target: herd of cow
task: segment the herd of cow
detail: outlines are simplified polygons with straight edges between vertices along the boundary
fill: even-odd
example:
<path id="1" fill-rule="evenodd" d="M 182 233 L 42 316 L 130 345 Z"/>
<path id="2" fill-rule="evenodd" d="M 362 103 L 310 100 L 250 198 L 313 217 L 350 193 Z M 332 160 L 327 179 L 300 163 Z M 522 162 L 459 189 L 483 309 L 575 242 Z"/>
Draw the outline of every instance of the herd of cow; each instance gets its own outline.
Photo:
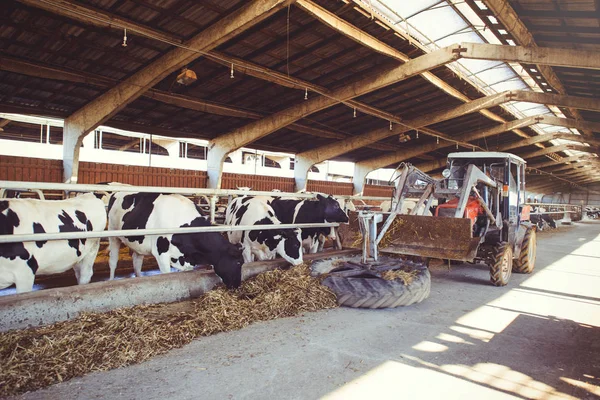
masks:
<path id="1" fill-rule="evenodd" d="M 211 232 L 164 235 L 113 237 L 109 239 L 109 257 L 110 279 L 114 279 L 121 243 L 131 249 L 134 273 L 140 277 L 144 256 L 154 256 L 162 273 L 170 272 L 172 267 L 178 270 L 190 270 L 196 265 L 211 265 L 227 287 L 234 288 L 241 284 L 242 263 L 258 260 L 270 260 L 278 255 L 295 266 L 303 262 L 303 253 L 313 253 L 321 249 L 327 237 L 334 238 L 334 228 L 313 228 L 309 229 L 288 229 L 233 231 L 227 233 L 228 241 L 221 233 Z M 203 227 L 211 225 L 192 201 L 183 196 L 174 194 L 116 192 L 107 197 L 107 204 L 91 192 L 66 200 L 0 199 L 0 235 L 39 233 L 103 231 L 107 225 L 109 230 Z M 35 276 L 60 273 L 73 268 L 79 285 L 89 283 L 93 274 L 93 267 L 100 244 L 100 238 L 10 243 L 0 244 L 0 289 L 15 285 L 18 293 L 32 291 Z M 269 197 L 240 196 L 232 200 L 226 209 L 226 225 L 268 225 L 335 222 L 348 223 L 348 216 L 340 206 L 340 202 L 331 196 L 316 195 L 316 199 L 298 200 Z"/>

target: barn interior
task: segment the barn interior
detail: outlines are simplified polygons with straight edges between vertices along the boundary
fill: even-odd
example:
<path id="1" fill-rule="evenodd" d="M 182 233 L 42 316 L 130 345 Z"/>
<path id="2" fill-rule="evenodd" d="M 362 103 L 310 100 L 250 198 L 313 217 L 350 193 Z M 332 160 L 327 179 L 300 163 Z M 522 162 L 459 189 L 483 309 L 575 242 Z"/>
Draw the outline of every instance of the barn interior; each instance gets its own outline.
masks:
<path id="1" fill-rule="evenodd" d="M 0 346 L 0 395 L 29 399 L 187 399 L 191 398 L 268 399 L 430 398 L 547 399 L 600 398 L 599 216 L 600 212 L 600 0 L 4 0 L 0 2 Z M 94 224 L 78 209 L 69 222 L 86 227 L 70 231 L 32 219 L 45 213 L 34 207 L 21 213 L 20 223 L 35 232 L 16 233 L 10 202 L 46 196 L 47 205 L 85 191 L 96 193 L 96 216 L 121 208 L 123 215 L 137 207 L 136 201 L 109 202 L 115 181 L 152 198 L 139 220 L 128 220 L 139 241 L 159 237 L 163 266 L 155 254 L 138 255 L 122 238 L 134 233 Z M 286 229 L 257 217 L 243 228 L 227 221 L 226 208 L 245 195 L 298 201 L 320 198 L 320 192 L 337 196 L 327 199 L 348 221 L 311 220 L 302 229 L 327 228 L 304 255 L 295 219 Z M 458 153 L 505 160 L 505 181 L 485 170 L 461 190 L 440 184 L 450 171 L 449 155 Z M 250 234 L 241 236 L 273 257 L 244 259 L 247 242 L 233 243 L 227 233 L 256 227 L 257 223 L 279 240 L 293 228 L 298 244 L 296 259 L 277 253 Z M 184 195 L 194 218 L 168 227 L 148 223 L 175 219 L 176 207 L 158 209 L 158 193 Z M 173 238 L 211 232 L 213 264 L 176 246 Z M 29 260 L 48 243 L 58 243 L 56 273 L 41 273 Z M 78 265 L 57 265 L 97 238 L 85 283 Z M 33 286 L 21 292 L 10 268 L 17 264 Z M 111 265 L 109 237 L 119 241 L 118 266 Z M 452 257 L 457 241 L 470 256 Z M 13 256 L 28 242 L 31 258 Z M 68 216 L 63 209 L 50 215 L 64 224 Z M 403 240 L 410 236 L 417 251 L 409 254 Z M 340 162 L 346 170 L 329 171 L 329 162 Z M 272 171 L 257 173 L 258 158 Z M 222 254 L 230 263 L 216 273 Z M 405 200 L 402 183 L 415 190 Z M 228 214 L 245 216 L 245 205 Z M 116 184 L 113 194 L 132 190 Z M 400 175 L 413 170 L 421 180 Z M 423 254 L 426 241 L 436 253 Z"/>
<path id="2" fill-rule="evenodd" d="M 579 2 L 575 5 L 521 1 L 502 8 L 502 1 L 427 2 L 406 10 L 404 17 L 380 2 L 374 7 L 364 1 L 276 2 L 268 12 L 244 25 L 237 18 L 248 4 L 242 1 L 78 1 L 5 1 L 0 38 L 2 45 L 0 110 L 4 112 L 64 118 L 72 134 L 53 127 L 52 140 L 72 149 L 65 152 L 65 181 L 69 181 L 74 150 L 80 137 L 100 125 L 170 137 L 208 139 L 208 187 L 219 187 L 224 154 L 241 146 L 295 154 L 296 190 L 306 188 L 306 170 L 319 161 L 332 160 L 355 162 L 354 193 L 360 193 L 366 173 L 406 161 L 436 175 L 444 168 L 447 154 L 455 150 L 511 151 L 528 161 L 529 189 L 543 191 L 549 187 L 559 190 L 596 182 L 600 125 L 597 79 L 597 65 L 598 31 L 593 2 Z M 371 86 L 369 82 L 417 58 L 457 43 L 467 41 L 552 50 L 560 60 L 553 66 L 499 57 L 494 60 L 445 60 Z M 38 126 L 4 119 L 3 138 L 36 141 L 39 137 Z M 208 51 L 191 46 L 196 37 L 214 33 L 207 28 L 231 19 L 235 33 L 217 33 Z M 135 150 L 139 143 L 130 144 L 121 137 L 108 135 L 103 140 L 105 148 Z M 427 33 L 434 18 L 448 18 L 448 27 Z M 589 54 L 588 65 L 580 65 L 567 51 Z M 124 87 L 140 84 L 140 90 L 111 97 Z M 184 62 L 168 61 L 175 52 L 187 53 Z M 349 95 L 343 91 L 352 86 L 356 93 Z"/>

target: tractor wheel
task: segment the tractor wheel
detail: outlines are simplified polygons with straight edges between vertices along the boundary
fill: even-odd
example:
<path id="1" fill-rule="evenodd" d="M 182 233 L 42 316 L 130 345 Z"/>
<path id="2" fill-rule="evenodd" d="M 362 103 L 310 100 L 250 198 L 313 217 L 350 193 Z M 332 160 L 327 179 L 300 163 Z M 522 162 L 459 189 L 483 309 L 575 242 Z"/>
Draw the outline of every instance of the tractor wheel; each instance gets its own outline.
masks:
<path id="1" fill-rule="evenodd" d="M 494 250 L 490 266 L 490 280 L 494 286 L 503 286 L 507 285 L 511 275 L 513 259 L 513 252 L 511 246 L 506 242 L 500 242 L 494 249 Z"/>
<path id="2" fill-rule="evenodd" d="M 536 232 L 534 228 L 529 228 L 526 232 L 523 239 L 521 251 L 519 258 L 513 263 L 513 271 L 519 273 L 525 273 L 529 274 L 533 272 L 535 265 L 536 258 L 537 244 Z"/>
<path id="3" fill-rule="evenodd" d="M 402 281 L 382 279 L 379 274 L 359 269 L 353 270 L 331 271 L 322 283 L 329 288 L 336 294 L 339 306 L 376 309 L 383 308 L 392 308 L 400 306 L 407 306 L 411 304 L 420 302 L 429 297 L 431 282 L 431 277 L 428 268 L 422 268 L 410 284 L 406 285 Z"/>

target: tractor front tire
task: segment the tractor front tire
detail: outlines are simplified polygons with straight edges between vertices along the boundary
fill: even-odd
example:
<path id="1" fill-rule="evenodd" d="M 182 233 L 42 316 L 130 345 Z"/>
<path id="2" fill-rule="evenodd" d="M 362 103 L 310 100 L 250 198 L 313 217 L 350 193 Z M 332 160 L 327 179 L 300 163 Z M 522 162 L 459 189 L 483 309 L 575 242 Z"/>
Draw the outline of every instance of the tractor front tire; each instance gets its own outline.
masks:
<path id="1" fill-rule="evenodd" d="M 490 265 L 490 280 L 493 285 L 498 286 L 503 286 L 507 285 L 511 275 L 513 260 L 513 252 L 511 246 L 506 242 L 500 242 L 494 249 L 492 259 Z"/>
<path id="2" fill-rule="evenodd" d="M 528 228 L 524 236 L 521 249 L 521 252 L 518 259 L 513 263 L 513 272 L 531 274 L 535 267 L 536 256 L 537 246 L 537 241 L 535 228 Z"/>

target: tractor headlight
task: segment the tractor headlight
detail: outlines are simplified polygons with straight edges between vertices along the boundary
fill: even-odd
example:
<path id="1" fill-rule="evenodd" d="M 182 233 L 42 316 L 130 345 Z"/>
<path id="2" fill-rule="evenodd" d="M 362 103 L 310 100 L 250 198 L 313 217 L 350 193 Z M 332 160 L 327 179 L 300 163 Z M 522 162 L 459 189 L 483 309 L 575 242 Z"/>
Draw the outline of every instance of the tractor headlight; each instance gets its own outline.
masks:
<path id="1" fill-rule="evenodd" d="M 449 178 L 451 174 L 451 173 L 450 169 L 444 169 L 442 172 L 442 176 L 445 178 Z"/>

